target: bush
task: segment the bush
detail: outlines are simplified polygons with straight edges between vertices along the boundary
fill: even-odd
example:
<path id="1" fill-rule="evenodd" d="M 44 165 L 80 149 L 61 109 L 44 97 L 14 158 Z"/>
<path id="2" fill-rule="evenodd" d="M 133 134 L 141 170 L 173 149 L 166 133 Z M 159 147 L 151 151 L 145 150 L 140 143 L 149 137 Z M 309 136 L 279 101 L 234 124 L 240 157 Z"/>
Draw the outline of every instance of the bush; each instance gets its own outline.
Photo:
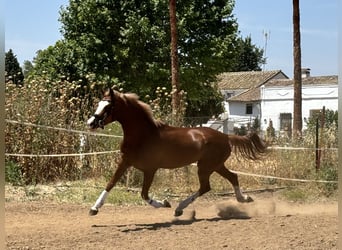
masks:
<path id="1" fill-rule="evenodd" d="M 23 181 L 22 179 L 22 175 L 21 170 L 19 165 L 12 161 L 10 161 L 5 164 L 5 181 L 14 185 L 21 185 Z"/>
<path id="2" fill-rule="evenodd" d="M 336 183 L 321 183 L 320 185 L 322 192 L 325 196 L 329 196 L 333 194 L 338 188 L 338 183 L 337 185 L 338 177 L 338 169 L 330 163 L 327 165 L 322 167 L 318 173 L 318 178 L 322 180 L 329 181 L 336 181 Z"/>
<path id="3" fill-rule="evenodd" d="M 117 138 L 90 138 L 93 136 L 86 136 L 86 144 L 81 149 L 80 141 L 81 139 L 79 134 L 72 132 L 41 128 L 43 127 L 30 126 L 23 123 L 29 123 L 52 127 L 57 127 L 73 129 L 82 131 L 86 130 L 85 123 L 91 112 L 94 112 L 94 106 L 100 96 L 98 90 L 105 84 L 96 82 L 89 87 L 91 91 L 87 87 L 83 87 L 77 82 L 69 82 L 65 79 L 52 82 L 41 77 L 40 79 L 27 80 L 23 86 L 17 86 L 10 82 L 6 82 L 6 97 L 5 106 L 7 119 L 17 121 L 20 123 L 7 122 L 5 129 L 5 137 L 6 149 L 8 153 L 27 154 L 66 154 L 79 153 L 87 151 L 108 151 L 108 148 L 116 149 L 118 144 Z M 31 184 L 55 181 L 62 179 L 74 180 L 91 176 L 95 173 L 91 170 L 112 167 L 111 160 L 105 158 L 104 163 L 94 160 L 93 156 L 79 157 L 18 157 L 8 156 L 5 161 L 11 166 L 10 162 L 16 162 L 22 176 L 22 179 L 25 184 Z M 113 127 L 109 127 L 107 131 L 113 130 Z M 89 165 L 93 165 L 90 170 Z"/>

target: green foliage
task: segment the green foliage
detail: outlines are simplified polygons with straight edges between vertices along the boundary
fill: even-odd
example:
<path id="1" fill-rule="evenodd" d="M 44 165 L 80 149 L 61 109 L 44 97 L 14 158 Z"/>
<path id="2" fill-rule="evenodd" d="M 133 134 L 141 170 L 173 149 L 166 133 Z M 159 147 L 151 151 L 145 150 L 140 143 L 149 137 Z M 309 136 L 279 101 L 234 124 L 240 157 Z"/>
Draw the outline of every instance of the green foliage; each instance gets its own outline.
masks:
<path id="1" fill-rule="evenodd" d="M 30 75 L 33 70 L 33 66 L 32 62 L 31 62 L 27 60 L 25 60 L 23 66 L 23 72 L 24 78 L 26 78 L 27 79 L 29 75 Z"/>
<path id="2" fill-rule="evenodd" d="M 196 88 L 189 86 L 187 94 L 187 108 L 185 113 L 185 117 L 208 117 L 205 119 L 200 121 L 199 125 L 200 124 L 206 123 L 212 116 L 216 116 L 224 112 L 223 104 L 223 99 L 222 95 L 215 84 L 210 85 L 208 84 L 200 84 L 199 83 L 200 87 Z"/>
<path id="3" fill-rule="evenodd" d="M 164 87 L 171 93 L 169 5 L 167 1 L 153 0 L 146 1 L 120 0 L 114 1 L 70 0 L 69 6 L 61 9 L 60 13 L 61 29 L 64 39 L 38 53 L 34 61 L 35 65 L 35 76 L 44 74 L 56 80 L 62 76 L 71 81 L 82 80 L 81 85 L 88 85 L 89 81 L 86 76 L 93 73 L 96 80 L 102 80 L 109 86 L 120 83 L 124 91 L 137 93 L 143 97 L 149 94 L 153 99 L 156 87 Z M 179 68 L 181 88 L 187 95 L 188 104 L 185 116 L 206 116 L 210 117 L 222 113 L 222 98 L 215 85 L 217 75 L 224 71 L 249 70 L 258 70 L 258 66 L 262 62 L 260 50 L 251 44 L 250 37 L 246 39 L 238 38 L 237 22 L 232 14 L 234 1 L 186 0 L 177 3 Z M 242 58 L 248 60 L 243 67 L 238 63 Z"/>
<path id="4" fill-rule="evenodd" d="M 270 118 L 268 126 L 266 130 L 266 140 L 269 142 L 273 142 L 275 139 L 275 130 L 273 126 L 273 122 Z"/>
<path id="5" fill-rule="evenodd" d="M 288 189 L 283 192 L 282 193 L 285 198 L 293 202 L 303 202 L 308 200 L 310 196 L 310 194 L 304 189 L 300 187 L 295 187 Z"/>
<path id="6" fill-rule="evenodd" d="M 338 181 L 338 169 L 334 165 L 330 163 L 331 164 L 328 163 L 321 167 L 318 174 L 318 178 L 327 181 Z M 322 191 L 323 192 L 325 196 L 329 196 L 335 192 L 338 188 L 338 184 L 336 183 L 321 183 Z"/>
<path id="7" fill-rule="evenodd" d="M 235 58 L 234 66 L 234 70 L 232 71 L 261 71 L 261 64 L 265 64 L 266 60 L 263 56 L 263 50 L 259 48 L 252 44 L 252 41 L 250 36 L 249 36 L 244 39 L 241 37 L 237 39 L 237 44 L 236 51 L 237 55 Z"/>
<path id="8" fill-rule="evenodd" d="M 5 66 L 6 78 L 6 82 L 10 81 L 17 85 L 19 84 L 23 84 L 24 76 L 22 70 L 18 61 L 11 48 L 9 51 L 5 53 Z"/>
<path id="9" fill-rule="evenodd" d="M 23 180 L 22 179 L 22 175 L 21 170 L 19 165 L 12 161 L 10 161 L 5 164 L 5 181 L 14 185 L 21 185 Z"/>
<path id="10" fill-rule="evenodd" d="M 94 187 L 94 182 L 85 180 L 81 182 L 75 182 L 70 184 L 65 188 L 57 192 L 55 196 L 58 201 L 62 202 L 83 203 L 81 204 L 88 203 L 92 203 L 98 198 L 99 194 L 103 188 L 105 182 L 101 183 L 101 185 L 98 184 Z M 130 192 L 124 188 L 114 188 L 106 200 L 106 204 L 121 205 L 141 205 L 145 203 L 142 199 L 139 192 Z"/>
<path id="11" fill-rule="evenodd" d="M 313 130 L 316 128 L 316 124 L 317 118 L 320 124 L 322 118 L 323 120 L 324 118 L 324 126 L 329 127 L 336 126 L 337 129 L 338 127 L 338 111 L 335 111 L 327 109 L 326 111 L 325 109 L 325 117 L 322 117 L 322 112 L 318 112 L 316 113 L 307 120 L 307 126 L 308 130 Z"/>
<path id="12" fill-rule="evenodd" d="M 257 116 L 253 121 L 252 126 L 252 130 L 256 132 L 259 132 L 260 130 L 260 120 Z"/>
<path id="13" fill-rule="evenodd" d="M 319 139 L 320 147 L 337 147 L 338 141 L 338 111 L 335 111 L 327 109 L 324 117 L 322 117 L 322 112 L 317 112 L 305 122 L 307 122 L 307 129 L 305 132 L 306 136 L 304 141 L 308 144 L 314 145 L 313 142 L 315 142 L 316 134 L 316 125 L 318 120 L 319 135 Z M 324 126 L 325 127 L 321 128 L 321 124 L 322 118 L 324 122 Z"/>

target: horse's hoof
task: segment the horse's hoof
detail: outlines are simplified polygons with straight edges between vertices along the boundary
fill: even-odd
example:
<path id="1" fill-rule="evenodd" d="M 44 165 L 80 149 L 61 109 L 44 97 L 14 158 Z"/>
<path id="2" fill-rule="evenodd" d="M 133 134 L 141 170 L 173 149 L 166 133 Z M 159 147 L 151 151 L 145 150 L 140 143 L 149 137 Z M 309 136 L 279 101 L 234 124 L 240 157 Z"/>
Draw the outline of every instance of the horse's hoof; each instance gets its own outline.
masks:
<path id="1" fill-rule="evenodd" d="M 175 212 L 174 216 L 177 217 L 181 216 L 183 214 L 183 210 L 175 210 Z"/>
<path id="2" fill-rule="evenodd" d="M 240 203 L 247 203 L 255 201 L 249 196 L 246 196 L 244 197 L 237 198 L 237 201 Z"/>
<path id="3" fill-rule="evenodd" d="M 246 202 L 253 202 L 254 200 L 249 196 L 247 196 Z"/>
<path id="4" fill-rule="evenodd" d="M 90 217 L 91 216 L 93 216 L 97 215 L 98 211 L 98 209 L 95 209 L 91 208 L 89 212 Z"/>
<path id="5" fill-rule="evenodd" d="M 171 204 L 166 200 L 165 199 L 163 203 L 164 207 L 169 208 L 171 208 Z"/>

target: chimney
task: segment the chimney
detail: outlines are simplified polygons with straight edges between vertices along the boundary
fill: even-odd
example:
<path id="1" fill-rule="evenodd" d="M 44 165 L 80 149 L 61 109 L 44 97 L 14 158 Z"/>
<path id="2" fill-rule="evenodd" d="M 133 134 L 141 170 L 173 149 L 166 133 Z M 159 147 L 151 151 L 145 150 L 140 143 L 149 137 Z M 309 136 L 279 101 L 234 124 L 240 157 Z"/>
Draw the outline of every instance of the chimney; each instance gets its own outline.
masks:
<path id="1" fill-rule="evenodd" d="M 302 78 L 305 78 L 310 77 L 310 70 L 312 69 L 308 68 L 302 68 L 301 70 Z"/>

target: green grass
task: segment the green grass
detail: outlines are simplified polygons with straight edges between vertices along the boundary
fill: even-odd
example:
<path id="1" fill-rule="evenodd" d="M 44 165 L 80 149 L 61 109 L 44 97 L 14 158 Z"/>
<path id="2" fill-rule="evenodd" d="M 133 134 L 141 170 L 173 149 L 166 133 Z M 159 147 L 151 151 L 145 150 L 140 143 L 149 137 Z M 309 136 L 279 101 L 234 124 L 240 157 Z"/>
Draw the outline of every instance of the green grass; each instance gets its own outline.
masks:
<path id="1" fill-rule="evenodd" d="M 61 203 L 89 204 L 93 204 L 101 193 L 105 186 L 105 181 L 86 180 L 85 181 L 81 181 L 58 183 L 47 185 L 37 185 L 15 186 L 8 184 L 6 186 L 5 199 L 7 202 L 14 201 L 51 201 Z M 106 203 L 117 205 L 141 205 L 145 203 L 140 196 L 140 192 L 136 191 L 130 191 L 123 187 L 114 187 L 108 196 Z"/>
<path id="2" fill-rule="evenodd" d="M 105 182 L 98 182 L 90 180 L 82 181 L 72 182 L 70 186 L 64 188 L 59 190 L 56 194 L 56 200 L 60 202 L 82 203 L 91 204 L 95 202 L 100 194 L 103 190 L 105 186 Z M 140 196 L 140 193 L 135 191 L 130 191 L 123 187 L 114 187 L 109 194 L 106 200 L 106 203 L 117 205 L 139 205 L 144 204 Z"/>
<path id="3" fill-rule="evenodd" d="M 310 194 L 306 191 L 301 188 L 297 187 L 295 188 L 290 188 L 282 192 L 282 196 L 287 200 L 294 202 L 304 202 L 309 200 Z"/>

